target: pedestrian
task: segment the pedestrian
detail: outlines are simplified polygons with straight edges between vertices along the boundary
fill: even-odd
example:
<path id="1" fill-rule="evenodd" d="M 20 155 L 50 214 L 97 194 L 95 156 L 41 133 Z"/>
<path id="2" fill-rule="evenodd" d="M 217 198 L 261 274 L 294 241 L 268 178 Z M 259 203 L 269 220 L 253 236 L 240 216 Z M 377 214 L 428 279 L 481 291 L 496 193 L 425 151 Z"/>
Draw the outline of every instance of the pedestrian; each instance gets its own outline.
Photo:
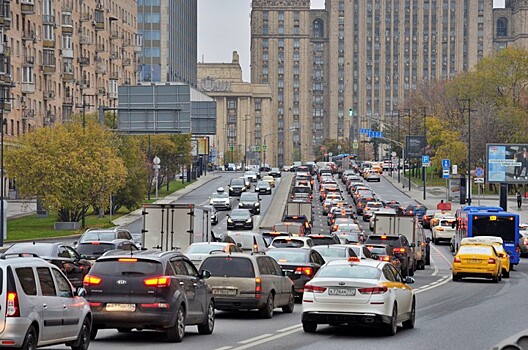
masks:
<path id="1" fill-rule="evenodd" d="M 522 203 L 522 196 L 520 190 L 518 190 L 516 194 L 517 201 L 517 205 L 520 210 Z"/>

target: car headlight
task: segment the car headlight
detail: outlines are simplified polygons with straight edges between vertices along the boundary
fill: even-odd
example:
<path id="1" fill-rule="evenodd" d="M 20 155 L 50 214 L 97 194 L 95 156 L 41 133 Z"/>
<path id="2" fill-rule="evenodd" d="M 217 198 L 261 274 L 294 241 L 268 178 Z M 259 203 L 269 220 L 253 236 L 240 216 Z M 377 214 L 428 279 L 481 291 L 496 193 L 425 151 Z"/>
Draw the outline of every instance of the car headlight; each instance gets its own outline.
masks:
<path id="1" fill-rule="evenodd" d="M 256 202 L 258 203 L 255 203 L 255 206 L 258 206 L 256 207 L 260 206 L 260 203 Z"/>
<path id="2" fill-rule="evenodd" d="M 229 223 L 233 223 L 233 220 L 230 218 L 228 218 L 227 221 Z"/>
<path id="3" fill-rule="evenodd" d="M 252 218 L 248 218 L 246 221 L 246 223 L 251 223 L 252 222 Z"/>
<path id="4" fill-rule="evenodd" d="M 243 207 L 243 203 L 239 203 L 239 208 L 242 207 Z"/>

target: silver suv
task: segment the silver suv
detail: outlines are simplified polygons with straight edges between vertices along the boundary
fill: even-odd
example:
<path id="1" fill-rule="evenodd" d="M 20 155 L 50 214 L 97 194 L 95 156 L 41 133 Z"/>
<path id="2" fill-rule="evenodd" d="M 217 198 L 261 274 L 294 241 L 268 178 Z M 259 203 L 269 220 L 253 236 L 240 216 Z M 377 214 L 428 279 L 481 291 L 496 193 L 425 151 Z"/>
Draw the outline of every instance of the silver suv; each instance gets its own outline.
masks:
<path id="1" fill-rule="evenodd" d="M 84 298 L 85 292 L 83 288 L 74 289 L 63 273 L 56 266 L 30 254 L 1 254 L 0 259 L 0 324 L 1 345 L 24 349 L 34 349 L 38 347 L 59 344 L 65 344 L 75 350 L 87 350 L 89 346 L 92 321 L 92 314 L 88 303 Z"/>
<path id="2" fill-rule="evenodd" d="M 75 247 L 79 244 L 84 242 L 103 241 L 112 241 L 116 239 L 124 239 L 132 241 L 140 248 L 142 247 L 141 240 L 141 234 L 134 235 L 128 230 L 124 228 L 116 227 L 115 228 L 99 229 L 89 229 L 85 231 L 79 239 L 78 242 L 74 242 Z"/>

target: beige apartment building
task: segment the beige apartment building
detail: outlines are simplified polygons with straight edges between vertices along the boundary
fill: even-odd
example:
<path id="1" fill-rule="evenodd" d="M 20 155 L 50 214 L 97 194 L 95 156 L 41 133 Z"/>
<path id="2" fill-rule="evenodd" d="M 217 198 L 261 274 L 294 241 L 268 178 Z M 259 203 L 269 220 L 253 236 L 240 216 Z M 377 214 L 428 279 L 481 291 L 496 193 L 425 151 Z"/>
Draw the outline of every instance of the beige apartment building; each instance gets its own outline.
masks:
<path id="1" fill-rule="evenodd" d="M 410 91 L 419 87 L 420 83 L 432 80 L 448 79 L 461 72 L 466 71 L 494 50 L 494 13 L 493 0 L 326 0 L 324 10 L 310 10 L 310 0 L 254 0 L 252 4 L 251 23 L 251 82 L 270 84 L 273 97 L 271 116 L 277 126 L 273 141 L 277 146 L 279 164 L 290 164 L 293 160 L 311 161 L 325 138 L 366 141 L 366 137 L 359 134 L 359 129 L 373 127 L 377 123 L 382 131 L 403 104 Z M 502 17 L 517 16 L 517 21 L 511 20 L 523 34 L 527 8 L 523 1 L 510 0 L 509 4 L 524 9 L 523 13 L 513 10 Z M 301 158 L 296 157 L 299 147 Z M 517 41 L 522 39 L 517 32 Z"/>
<path id="2" fill-rule="evenodd" d="M 137 61 L 141 46 L 141 37 L 137 36 L 137 0 L 20 0 L 14 1 L 0 0 L 0 21 L 3 25 L 2 35 L 4 39 L 3 50 L 5 64 L 1 68 L 0 81 L 11 82 L 9 111 L 6 115 L 7 125 L 5 130 L 7 135 L 19 135 L 36 128 L 70 120 L 73 114 L 90 113 L 97 111 L 99 107 L 117 107 L 117 86 L 124 84 L 137 84 Z"/>
<path id="3" fill-rule="evenodd" d="M 243 81 L 238 52 L 234 51 L 231 63 L 198 63 L 197 69 L 198 81 L 198 89 L 204 93 L 214 98 L 216 102 L 216 135 L 211 138 L 210 145 L 216 155 L 215 165 L 222 165 L 229 163 L 243 163 L 245 155 L 247 164 L 256 164 L 267 163 L 274 166 L 278 164 L 277 154 L 277 145 L 271 141 L 276 134 L 277 126 L 272 115 L 272 97 L 270 88 L 268 84 L 251 84 Z"/>

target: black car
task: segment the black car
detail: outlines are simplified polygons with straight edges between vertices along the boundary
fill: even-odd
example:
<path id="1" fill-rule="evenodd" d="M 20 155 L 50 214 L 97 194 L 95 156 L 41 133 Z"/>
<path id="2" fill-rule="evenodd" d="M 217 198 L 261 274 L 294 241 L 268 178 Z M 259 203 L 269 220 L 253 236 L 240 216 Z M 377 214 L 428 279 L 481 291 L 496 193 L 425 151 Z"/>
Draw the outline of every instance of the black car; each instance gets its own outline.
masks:
<path id="1" fill-rule="evenodd" d="M 77 288 L 83 286 L 83 279 L 90 270 L 92 264 L 71 247 L 62 243 L 57 243 L 33 242 L 31 243 L 16 243 L 10 246 L 4 253 L 9 254 L 15 253 L 16 254 L 24 253 L 36 255 L 60 268 L 74 287 Z"/>
<path id="2" fill-rule="evenodd" d="M 413 251 L 414 245 L 409 244 L 407 239 L 404 235 L 398 234 L 400 235 L 372 235 L 368 236 L 366 242 L 365 240 L 365 245 L 369 245 L 384 244 L 388 246 L 392 249 L 393 255 L 399 259 L 401 263 L 401 273 L 403 277 L 412 276 L 414 275 L 414 268 L 415 264 Z"/>
<path id="3" fill-rule="evenodd" d="M 271 194 L 272 192 L 271 186 L 270 186 L 269 182 L 265 181 L 257 181 L 257 183 L 255 185 L 255 192 L 261 194 Z"/>
<path id="4" fill-rule="evenodd" d="M 227 217 L 227 230 L 240 229 L 253 229 L 253 219 L 251 214 L 248 209 L 234 209 Z"/>
<path id="5" fill-rule="evenodd" d="M 165 332 L 169 342 L 180 342 L 184 338 L 186 325 L 197 325 L 199 334 L 212 334 L 215 325 L 214 301 L 211 289 L 204 280 L 211 275 L 205 271 L 199 273 L 191 261 L 183 253 L 171 251 L 164 252 L 147 250 L 128 253 L 113 250 L 97 260 L 89 274 L 84 278 L 85 297 L 90 304 L 93 316 L 91 339 L 95 338 L 99 329 L 115 328 L 120 332 L 128 332 L 134 329 L 153 329 Z"/>
<path id="6" fill-rule="evenodd" d="M 229 196 L 240 196 L 242 192 L 246 192 L 246 188 L 244 179 L 238 178 L 233 178 L 235 179 L 231 179 L 231 180 L 228 187 L 229 189 Z"/>
<path id="7" fill-rule="evenodd" d="M 307 235 L 311 233 L 312 224 L 306 216 L 307 215 L 285 215 L 282 221 L 283 222 L 296 222 L 301 223 L 304 227 L 304 234 Z"/>
<path id="8" fill-rule="evenodd" d="M 270 175 L 275 178 L 280 177 L 281 177 L 281 172 L 279 168 L 271 168 L 271 169 L 268 173 L 268 175 Z"/>
<path id="9" fill-rule="evenodd" d="M 238 207 L 242 209 L 248 209 L 250 210 L 252 214 L 259 214 L 260 212 L 260 199 L 258 194 L 256 193 L 244 192 L 246 193 L 242 193 L 239 199 L 239 203 Z"/>
<path id="10" fill-rule="evenodd" d="M 139 250 L 135 243 L 129 240 L 121 239 L 117 239 L 110 241 L 103 241 L 83 242 L 77 245 L 75 249 L 79 254 L 85 257 L 90 260 L 94 261 L 101 256 L 107 252 L 113 250 L 135 251 Z"/>
<path id="11" fill-rule="evenodd" d="M 310 281 L 320 268 L 325 262 L 324 258 L 319 253 L 313 249 L 297 248 L 275 248 L 267 251 L 266 255 L 270 256 L 276 260 L 281 267 L 282 271 L 293 281 L 295 294 L 296 297 L 302 297 L 305 284 Z"/>

